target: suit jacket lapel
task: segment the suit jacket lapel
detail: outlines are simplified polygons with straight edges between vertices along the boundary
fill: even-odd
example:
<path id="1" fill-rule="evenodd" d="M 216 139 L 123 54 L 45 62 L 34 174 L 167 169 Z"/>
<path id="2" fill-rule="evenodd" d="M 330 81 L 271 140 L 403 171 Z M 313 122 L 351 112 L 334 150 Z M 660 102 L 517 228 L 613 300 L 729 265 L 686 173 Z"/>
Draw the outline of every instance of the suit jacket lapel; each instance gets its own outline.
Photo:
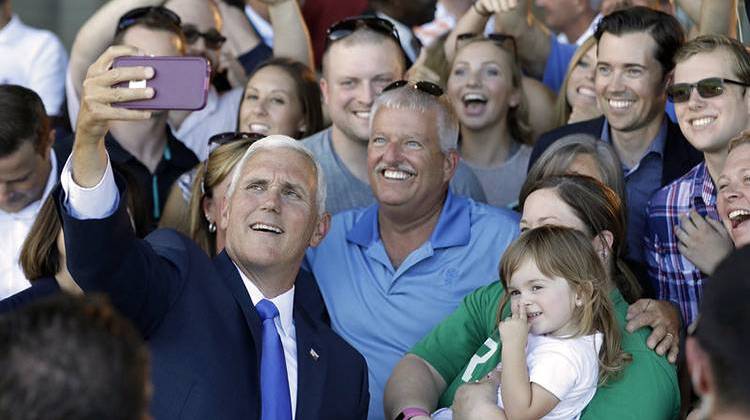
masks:
<path id="1" fill-rule="evenodd" d="M 299 303 L 295 294 L 294 316 L 297 346 L 298 377 L 297 384 L 297 397 L 296 420 L 318 419 L 323 399 L 324 385 L 326 378 L 328 355 L 324 342 L 320 340 L 318 326 L 312 320 Z"/>
<path id="2" fill-rule="evenodd" d="M 214 258 L 214 265 L 225 284 L 229 289 L 240 309 L 251 332 L 258 357 L 256 363 L 259 370 L 262 333 L 262 323 L 253 306 L 250 297 L 239 273 L 237 268 L 228 256 L 224 250 L 221 254 Z"/>

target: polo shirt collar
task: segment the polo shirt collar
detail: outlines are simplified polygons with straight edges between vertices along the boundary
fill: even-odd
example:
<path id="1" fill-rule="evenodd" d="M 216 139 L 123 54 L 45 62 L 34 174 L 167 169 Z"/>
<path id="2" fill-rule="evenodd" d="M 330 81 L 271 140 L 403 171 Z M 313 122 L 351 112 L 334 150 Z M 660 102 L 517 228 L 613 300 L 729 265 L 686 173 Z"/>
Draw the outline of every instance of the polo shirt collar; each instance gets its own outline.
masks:
<path id="1" fill-rule="evenodd" d="M 464 197 L 454 195 L 449 188 L 437 224 L 430 237 L 429 241 L 434 249 L 466 245 L 470 242 L 471 215 L 470 202 Z M 379 204 L 374 204 L 366 209 L 347 234 L 347 240 L 361 246 L 366 247 L 380 240 L 378 217 Z"/>

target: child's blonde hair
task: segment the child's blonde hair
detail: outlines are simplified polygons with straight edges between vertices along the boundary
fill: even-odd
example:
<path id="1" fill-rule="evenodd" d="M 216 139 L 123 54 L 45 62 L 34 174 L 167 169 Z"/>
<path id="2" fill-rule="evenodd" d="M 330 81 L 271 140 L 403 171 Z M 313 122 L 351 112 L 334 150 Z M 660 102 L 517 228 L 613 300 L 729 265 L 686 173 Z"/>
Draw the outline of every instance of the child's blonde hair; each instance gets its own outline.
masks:
<path id="1" fill-rule="evenodd" d="M 576 327 L 573 338 L 601 332 L 605 338 L 599 354 L 599 386 L 612 379 L 623 369 L 629 355 L 623 352 L 620 346 L 621 340 L 620 329 L 615 316 L 614 307 L 605 289 L 607 276 L 605 269 L 590 240 L 582 233 L 572 228 L 557 226 L 542 226 L 525 232 L 507 248 L 501 260 L 500 267 L 500 275 L 503 286 L 507 290 L 513 274 L 527 261 L 532 261 L 545 276 L 563 278 L 580 298 L 582 305 L 573 311 L 573 321 Z M 505 292 L 498 305 L 497 317 L 498 323 L 502 318 L 502 314 L 510 299 L 510 295 Z"/>

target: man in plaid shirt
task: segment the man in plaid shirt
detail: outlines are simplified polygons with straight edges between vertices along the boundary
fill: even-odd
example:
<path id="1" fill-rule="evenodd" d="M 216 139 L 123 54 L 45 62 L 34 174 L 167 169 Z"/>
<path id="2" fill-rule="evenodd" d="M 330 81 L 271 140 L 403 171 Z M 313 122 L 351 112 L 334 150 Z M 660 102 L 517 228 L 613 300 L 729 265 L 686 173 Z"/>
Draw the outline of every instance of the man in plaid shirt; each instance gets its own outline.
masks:
<path id="1" fill-rule="evenodd" d="M 746 127 L 750 110 L 750 56 L 740 43 L 724 36 L 709 35 L 699 37 L 685 44 L 675 55 L 674 83 L 668 88 L 668 94 L 674 103 L 680 128 L 689 142 L 704 154 L 704 160 L 683 176 L 655 193 L 649 203 L 645 236 L 645 248 L 649 275 L 659 299 L 673 303 L 679 308 L 684 325 L 691 324 L 697 315 L 704 282 L 718 264 L 734 248 L 726 230 L 720 222 L 716 206 L 716 180 L 722 171 L 730 140 Z"/>

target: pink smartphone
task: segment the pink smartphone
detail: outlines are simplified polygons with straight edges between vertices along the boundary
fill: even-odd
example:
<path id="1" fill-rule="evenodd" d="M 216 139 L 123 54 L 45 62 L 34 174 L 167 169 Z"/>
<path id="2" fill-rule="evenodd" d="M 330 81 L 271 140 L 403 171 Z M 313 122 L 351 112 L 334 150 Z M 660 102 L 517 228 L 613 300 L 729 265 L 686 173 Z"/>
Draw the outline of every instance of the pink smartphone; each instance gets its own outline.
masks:
<path id="1" fill-rule="evenodd" d="M 207 60 L 203 57 L 161 56 L 154 57 L 144 56 L 125 56 L 116 58 L 112 67 L 127 67 L 140 66 L 151 67 L 155 70 L 153 79 L 119 83 L 115 86 L 122 88 L 141 88 L 152 87 L 156 93 L 152 99 L 116 103 L 111 105 L 132 109 L 151 109 L 198 110 L 203 108 L 206 103 L 210 81 L 211 69 Z"/>

